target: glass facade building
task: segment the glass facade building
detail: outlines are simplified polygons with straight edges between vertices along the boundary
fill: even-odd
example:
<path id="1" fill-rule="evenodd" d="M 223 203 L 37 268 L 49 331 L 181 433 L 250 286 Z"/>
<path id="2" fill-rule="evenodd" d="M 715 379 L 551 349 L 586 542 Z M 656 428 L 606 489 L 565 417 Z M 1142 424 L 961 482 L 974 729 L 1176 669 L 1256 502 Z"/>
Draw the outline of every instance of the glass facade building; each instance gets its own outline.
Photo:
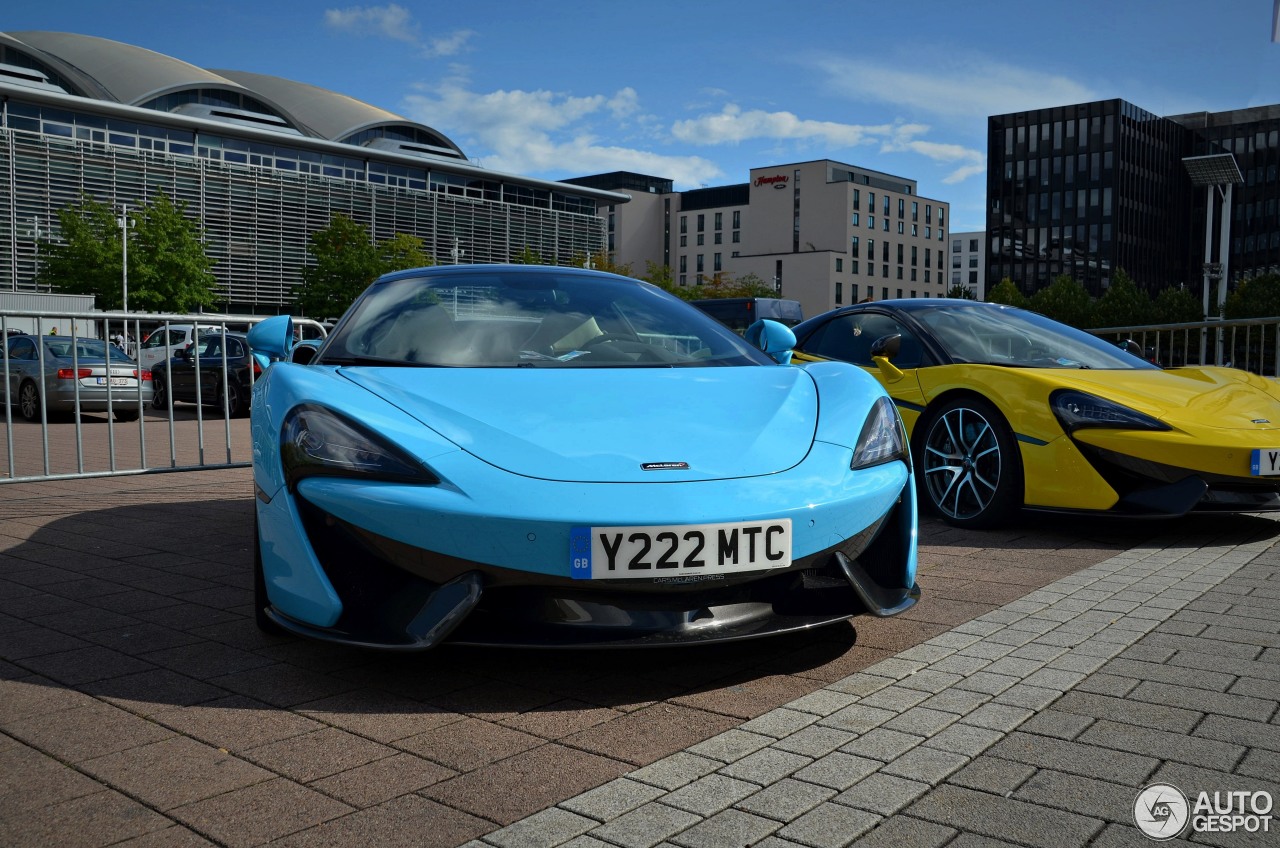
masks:
<path id="1" fill-rule="evenodd" d="M 39 240 L 57 237 L 58 211 L 89 197 L 115 208 L 137 208 L 163 190 L 203 229 L 206 252 L 214 261 L 221 311 L 265 314 L 288 309 L 309 260 L 309 237 L 339 213 L 361 223 L 379 242 L 401 232 L 423 238 L 425 250 L 439 262 L 506 262 L 530 248 L 549 262 L 567 264 L 605 248 L 605 225 L 596 204 L 627 202 L 624 194 L 492 172 L 470 164 L 458 147 L 437 131 L 345 97 L 286 80 L 198 69 L 150 52 L 91 37 L 44 33 L 0 34 L 0 223 L 0 288 L 18 292 L 43 291 L 38 275 Z M 131 103 L 125 91 L 149 92 Z M 172 77 L 184 80 L 159 96 Z M 237 77 L 264 90 L 250 91 Z M 100 79 L 84 69 L 102 68 Z"/>
<path id="2" fill-rule="evenodd" d="M 1232 283 L 1275 268 L 1280 261 L 1280 221 L 1277 217 L 1280 106 L 1162 118 L 1120 99 L 990 116 L 988 134 L 988 199 L 985 259 L 988 287 L 1008 277 L 1026 294 L 1032 294 L 1063 274 L 1076 279 L 1096 298 L 1104 293 L 1117 269 L 1122 269 L 1152 296 L 1165 287 L 1183 285 L 1200 292 L 1204 256 L 1205 190 L 1193 188 L 1182 160 L 1186 157 L 1232 151 L 1247 181 L 1234 189 L 1229 269 Z"/>

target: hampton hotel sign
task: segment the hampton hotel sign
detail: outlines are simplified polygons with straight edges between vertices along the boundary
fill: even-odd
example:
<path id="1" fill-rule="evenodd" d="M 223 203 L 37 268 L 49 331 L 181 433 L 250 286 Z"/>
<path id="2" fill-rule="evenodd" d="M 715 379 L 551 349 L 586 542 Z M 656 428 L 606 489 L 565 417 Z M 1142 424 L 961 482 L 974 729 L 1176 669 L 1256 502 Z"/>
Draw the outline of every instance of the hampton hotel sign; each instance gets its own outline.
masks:
<path id="1" fill-rule="evenodd" d="M 764 176 L 756 177 L 753 182 L 753 186 L 758 187 L 770 185 L 776 189 L 786 189 L 789 177 L 782 175 L 775 175 L 773 176 Z"/>

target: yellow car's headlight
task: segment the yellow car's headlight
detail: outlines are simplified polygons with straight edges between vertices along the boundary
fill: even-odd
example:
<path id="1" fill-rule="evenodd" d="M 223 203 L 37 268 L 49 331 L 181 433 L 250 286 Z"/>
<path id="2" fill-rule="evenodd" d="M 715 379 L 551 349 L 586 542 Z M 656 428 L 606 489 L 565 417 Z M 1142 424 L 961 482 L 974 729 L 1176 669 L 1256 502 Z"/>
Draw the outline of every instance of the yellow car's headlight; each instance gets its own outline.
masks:
<path id="1" fill-rule="evenodd" d="M 1162 431 L 1167 431 L 1173 428 L 1155 418 L 1115 402 L 1076 390 L 1058 390 L 1050 396 L 1050 407 L 1067 433 L 1084 428 L 1105 428 Z"/>

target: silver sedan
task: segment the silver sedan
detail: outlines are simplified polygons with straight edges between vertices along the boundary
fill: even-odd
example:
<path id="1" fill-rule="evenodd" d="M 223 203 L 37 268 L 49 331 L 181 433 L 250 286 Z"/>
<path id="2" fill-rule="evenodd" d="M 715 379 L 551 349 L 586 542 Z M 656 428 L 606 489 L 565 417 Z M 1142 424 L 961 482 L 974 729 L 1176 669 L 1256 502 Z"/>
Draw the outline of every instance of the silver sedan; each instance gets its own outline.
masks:
<path id="1" fill-rule="evenodd" d="M 5 402 L 16 405 L 21 416 L 30 421 L 42 420 L 42 406 L 47 412 L 112 412 L 118 421 L 137 420 L 142 405 L 150 404 L 154 395 L 151 374 L 117 348 L 94 338 L 51 335 L 15 335 L 6 339 L 4 359 L 0 360 L 0 373 L 4 376 Z"/>

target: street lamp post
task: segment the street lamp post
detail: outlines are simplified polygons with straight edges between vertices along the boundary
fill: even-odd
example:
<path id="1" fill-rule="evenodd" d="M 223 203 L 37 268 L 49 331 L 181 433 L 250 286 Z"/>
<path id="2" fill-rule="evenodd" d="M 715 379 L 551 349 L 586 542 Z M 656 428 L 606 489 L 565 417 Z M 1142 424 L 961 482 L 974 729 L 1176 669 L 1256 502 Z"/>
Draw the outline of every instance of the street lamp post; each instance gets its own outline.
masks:
<path id="1" fill-rule="evenodd" d="M 122 277 L 123 311 L 128 312 L 128 239 L 129 221 L 127 204 L 122 204 L 122 215 L 117 220 L 122 230 Z"/>
<path id="2" fill-rule="evenodd" d="M 1230 220 L 1233 186 L 1244 181 L 1233 155 L 1228 152 L 1183 158 L 1183 163 L 1194 187 L 1206 189 L 1205 248 L 1203 270 L 1203 306 L 1206 320 L 1210 320 L 1210 292 L 1212 279 L 1217 276 L 1217 297 L 1215 317 L 1219 317 L 1226 299 L 1229 276 L 1230 238 Z M 1221 197 L 1221 227 L 1218 249 L 1219 262 L 1212 262 L 1212 255 L 1215 194 Z M 1219 330 L 1215 364 L 1223 365 L 1223 333 Z M 1201 362 L 1206 361 L 1207 327 L 1201 340 Z"/>

